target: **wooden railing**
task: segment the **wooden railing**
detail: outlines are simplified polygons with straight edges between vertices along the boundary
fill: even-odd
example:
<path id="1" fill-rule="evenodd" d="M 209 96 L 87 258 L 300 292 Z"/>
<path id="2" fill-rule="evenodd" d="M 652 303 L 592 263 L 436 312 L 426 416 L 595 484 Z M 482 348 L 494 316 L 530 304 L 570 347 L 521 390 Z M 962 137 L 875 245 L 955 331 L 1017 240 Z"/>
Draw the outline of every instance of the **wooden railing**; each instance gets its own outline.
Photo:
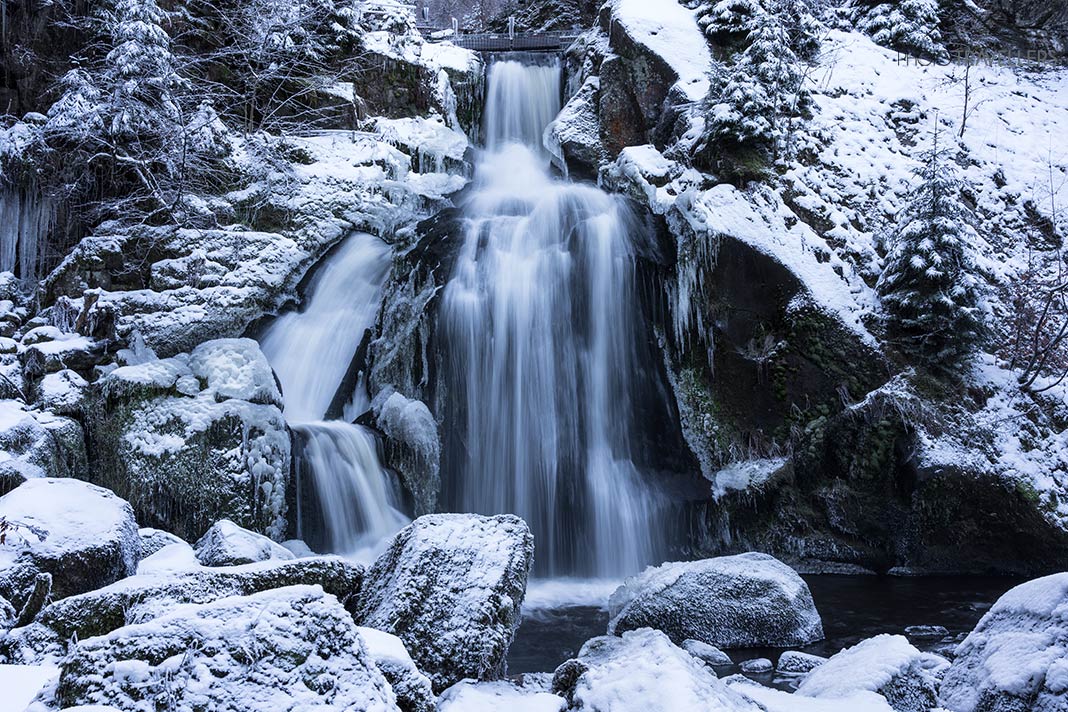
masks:
<path id="1" fill-rule="evenodd" d="M 541 52 L 556 52 L 564 50 L 578 37 L 578 32 L 566 32 L 518 33 L 463 33 L 434 38 L 428 31 L 425 35 L 431 42 L 448 41 L 458 46 L 474 51 L 501 52 L 516 51 Z"/>

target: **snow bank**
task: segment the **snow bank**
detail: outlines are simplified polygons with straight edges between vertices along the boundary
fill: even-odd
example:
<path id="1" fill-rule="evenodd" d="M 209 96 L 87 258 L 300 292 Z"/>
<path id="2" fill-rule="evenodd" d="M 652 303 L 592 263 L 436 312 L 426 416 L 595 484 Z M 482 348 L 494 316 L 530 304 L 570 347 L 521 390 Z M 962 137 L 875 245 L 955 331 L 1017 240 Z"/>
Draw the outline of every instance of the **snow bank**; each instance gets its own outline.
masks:
<path id="1" fill-rule="evenodd" d="M 14 712 L 21 712 L 31 703 L 47 682 L 58 675 L 60 669 L 47 665 L 0 665 L 0 690 L 3 690 L 3 701 L 4 709 Z"/>
<path id="2" fill-rule="evenodd" d="M 404 712 L 437 712 L 437 700 L 433 692 L 432 683 L 416 666 L 401 640 L 396 636 L 372 628 L 358 627 L 359 632 L 376 667 L 383 673 L 397 697 L 399 705 Z"/>
<path id="3" fill-rule="evenodd" d="M 507 681 L 486 682 L 462 681 L 444 691 L 440 699 L 439 712 L 564 712 L 567 703 L 563 698 L 550 693 L 526 690 Z"/>
<path id="4" fill-rule="evenodd" d="M 769 712 L 895 712 L 885 698 L 873 692 L 861 691 L 837 699 L 804 697 L 763 686 L 740 676 L 734 676 L 725 683 L 731 690 L 762 706 Z"/>
<path id="5" fill-rule="evenodd" d="M 357 601 L 355 615 L 359 624 L 397 634 L 422 670 L 429 675 L 439 691 L 465 678 L 491 679 L 501 675 L 507 650 L 518 626 L 527 577 L 533 558 L 533 539 L 525 522 L 511 514 L 491 517 L 463 514 L 438 514 L 421 517 L 396 535 L 386 552 L 371 566 Z"/>
<path id="6" fill-rule="evenodd" d="M 1068 708 L 1068 573 L 1059 573 L 1019 585 L 1001 597 L 958 648 L 940 691 L 940 703 L 951 712 L 978 712 L 1025 709 L 1031 712 L 1061 712 Z"/>
<path id="7" fill-rule="evenodd" d="M 794 571 L 771 556 L 756 552 L 691 562 L 666 563 L 658 567 L 649 567 L 642 573 L 626 581 L 612 596 L 609 603 L 611 617 L 608 632 L 614 634 L 645 627 L 657 628 L 679 643 L 692 639 L 720 647 L 741 647 L 805 645 L 823 638 L 822 624 L 807 585 Z"/>

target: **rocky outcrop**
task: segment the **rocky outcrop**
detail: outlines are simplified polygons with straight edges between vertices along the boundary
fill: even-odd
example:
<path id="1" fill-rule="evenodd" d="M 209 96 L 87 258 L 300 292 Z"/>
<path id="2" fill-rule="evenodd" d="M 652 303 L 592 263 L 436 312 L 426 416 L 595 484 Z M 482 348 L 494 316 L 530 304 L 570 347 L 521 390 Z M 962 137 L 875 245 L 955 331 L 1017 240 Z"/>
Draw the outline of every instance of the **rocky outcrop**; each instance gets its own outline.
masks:
<path id="1" fill-rule="evenodd" d="M 617 589 L 609 601 L 610 619 L 608 633 L 613 634 L 649 627 L 660 630 L 679 643 L 691 639 L 723 648 L 807 645 L 823 638 L 822 624 L 807 585 L 794 571 L 772 557 L 757 552 L 692 562 L 669 563 L 649 568 Z"/>
<path id="2" fill-rule="evenodd" d="M 347 611 L 320 587 L 298 586 L 200 605 L 182 606 L 147 623 L 126 626 L 107 635 L 78 642 L 61 664 L 59 681 L 48 702 L 54 709 L 86 704 L 110 704 L 122 709 L 136 709 L 145 699 L 168 700 L 167 704 L 179 709 L 211 708 L 220 712 L 273 712 L 279 709 L 322 707 L 387 712 L 399 710 L 392 689 L 374 664 Z"/>
<path id="3" fill-rule="evenodd" d="M 60 599 L 102 587 L 134 573 L 141 552 L 137 526 L 131 506 L 107 490 L 81 481 L 68 479 L 37 478 L 29 480 L 0 498 L 0 519 L 6 520 L 12 529 L 6 533 L 6 544 L 0 551 L 0 595 L 20 608 L 30 594 L 39 573 L 51 574 L 51 598 Z"/>
<path id="4" fill-rule="evenodd" d="M 940 704 L 951 712 L 1060 712 L 1068 708 L 1068 573 L 1059 573 L 1019 585 L 1002 596 L 986 614 L 967 638 L 957 647 L 954 660 L 940 688 Z"/>
<path id="5" fill-rule="evenodd" d="M 289 560 L 294 558 L 293 554 L 286 548 L 263 536 L 242 528 L 228 520 L 221 520 L 211 527 L 194 546 L 196 557 L 202 565 L 210 567 L 233 566 L 271 560 Z"/>
<path id="6" fill-rule="evenodd" d="M 562 664 L 555 672 L 552 685 L 553 692 L 567 698 L 568 709 L 592 712 L 611 712 L 625 709 L 642 710 L 648 712 L 675 712 L 679 710 L 715 710 L 719 712 L 759 712 L 762 708 L 729 689 L 703 664 L 675 645 L 661 632 L 649 628 L 625 632 L 622 637 L 606 636 L 591 639 L 584 644 L 577 657 Z"/>
<path id="7" fill-rule="evenodd" d="M 32 624 L 13 631 L 3 645 L 2 654 L 14 662 L 33 664 L 63 656 L 68 642 L 107 634 L 126 625 L 155 618 L 180 604 L 193 603 L 202 604 L 230 596 L 246 596 L 272 589 L 298 585 L 317 585 L 340 600 L 347 601 L 359 591 L 364 573 L 363 568 L 336 557 L 317 557 L 285 562 L 269 562 L 218 569 L 206 568 L 132 576 L 105 587 L 57 601 L 45 607 Z"/>
<path id="8" fill-rule="evenodd" d="M 404 642 L 419 668 L 431 678 L 437 692 L 465 678 L 494 679 L 502 675 L 506 653 L 520 621 L 520 612 L 533 555 L 533 539 L 525 522 L 511 514 L 491 517 L 461 514 L 439 514 L 423 516 L 401 531 L 369 571 L 356 603 L 355 618 L 359 624 L 394 634 Z"/>
<path id="9" fill-rule="evenodd" d="M 570 98 L 558 116 L 547 129 L 548 140 L 558 160 L 562 161 L 569 175 L 579 178 L 596 178 L 602 163 L 608 159 L 608 153 L 601 141 L 598 108 L 600 93 L 600 78 L 592 75 L 585 80 L 574 96 Z"/>
<path id="10" fill-rule="evenodd" d="M 95 384 L 97 419 L 89 433 L 92 446 L 92 479 L 127 497 L 144 525 L 166 529 L 191 542 L 199 538 L 215 521 L 228 518 L 240 526 L 280 538 L 285 532 L 285 493 L 290 471 L 290 437 L 280 408 L 281 397 L 269 365 L 255 342 L 245 338 L 206 342 L 189 354 L 116 368 Z"/>
<path id="11" fill-rule="evenodd" d="M 937 705 L 937 692 L 939 683 L 949 663 L 939 656 L 918 651 L 902 636 L 884 634 L 864 641 L 833 656 L 803 679 L 796 692 L 798 696 L 822 698 L 843 698 L 859 692 L 868 691 L 882 695 L 896 712 L 926 712 Z"/>

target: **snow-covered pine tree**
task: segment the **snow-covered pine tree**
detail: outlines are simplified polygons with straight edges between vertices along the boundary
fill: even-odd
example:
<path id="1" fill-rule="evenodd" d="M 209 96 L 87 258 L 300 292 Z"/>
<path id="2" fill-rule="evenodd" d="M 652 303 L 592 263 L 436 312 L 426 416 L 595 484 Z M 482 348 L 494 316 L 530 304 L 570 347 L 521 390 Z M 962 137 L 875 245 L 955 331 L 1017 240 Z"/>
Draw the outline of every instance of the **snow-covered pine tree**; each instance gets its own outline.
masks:
<path id="1" fill-rule="evenodd" d="M 805 62 L 812 62 L 818 57 L 821 46 L 821 39 L 826 29 L 821 17 L 823 13 L 819 0 L 771 0 L 771 11 L 778 16 L 786 27 L 790 46 L 798 58 Z"/>
<path id="2" fill-rule="evenodd" d="M 184 83 L 176 72 L 176 60 L 171 51 L 170 38 L 162 26 L 164 15 L 155 0 L 118 0 L 105 14 L 112 39 L 112 47 L 105 59 L 102 80 L 106 93 L 105 111 L 110 122 L 108 130 L 115 140 L 136 138 L 139 142 L 154 136 L 161 138 L 172 134 L 180 125 L 180 111 L 172 93 Z"/>
<path id="3" fill-rule="evenodd" d="M 915 184 L 897 218 L 895 234 L 885 267 L 877 287 L 887 314 L 888 335 L 915 354 L 922 365 L 933 373 L 944 375 L 958 374 L 985 335 L 982 291 L 969 245 L 974 233 L 960 204 L 960 186 L 946 149 L 940 146 L 937 130 L 931 148 L 923 155 L 922 163 L 915 173 Z"/>
<path id="4" fill-rule="evenodd" d="M 896 0 L 874 3 L 863 0 L 854 0 L 845 9 L 846 15 L 852 24 L 871 36 L 876 43 L 904 52 L 912 53 L 931 60 L 944 61 L 949 57 L 941 38 L 938 0 Z"/>
<path id="5" fill-rule="evenodd" d="M 762 0 L 707 0 L 693 4 L 699 24 L 714 47 L 728 53 L 743 49 L 751 32 L 761 25 L 765 12 Z"/>

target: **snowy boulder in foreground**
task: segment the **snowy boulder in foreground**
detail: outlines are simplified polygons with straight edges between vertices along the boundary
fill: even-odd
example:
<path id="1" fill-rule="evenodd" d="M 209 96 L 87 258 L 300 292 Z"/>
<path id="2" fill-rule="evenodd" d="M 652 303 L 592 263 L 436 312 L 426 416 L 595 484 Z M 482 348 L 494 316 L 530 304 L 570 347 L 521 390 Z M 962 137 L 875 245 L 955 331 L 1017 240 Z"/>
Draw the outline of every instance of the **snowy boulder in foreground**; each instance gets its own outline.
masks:
<path id="1" fill-rule="evenodd" d="M 140 558 L 144 559 L 152 555 L 166 547 L 175 544 L 182 544 L 187 543 L 179 537 L 168 532 L 158 529 L 146 527 L 139 529 L 140 547 Z"/>
<path id="2" fill-rule="evenodd" d="M 499 677 L 518 624 L 534 549 L 533 538 L 525 522 L 514 515 L 483 516 L 467 514 L 438 514 L 421 517 L 397 534 L 386 551 L 368 571 L 356 605 L 355 619 L 362 625 L 399 635 L 420 669 L 429 675 L 437 692 L 465 678 L 488 679 Z"/>
<path id="3" fill-rule="evenodd" d="M 566 702 L 563 698 L 545 691 L 518 686 L 510 681 L 476 682 L 468 680 L 456 684 L 443 692 L 440 699 L 439 712 L 563 712 L 566 708 Z"/>
<path id="4" fill-rule="evenodd" d="M 1060 573 L 1030 581 L 1013 588 L 999 599 L 957 649 L 955 658 L 940 688 L 940 704 L 952 712 L 1063 712 L 1068 709 L 1068 573 Z"/>
<path id="5" fill-rule="evenodd" d="M 832 699 L 845 698 L 864 691 L 874 692 L 885 698 L 896 712 L 926 712 L 936 706 L 936 695 L 939 683 L 948 666 L 948 661 L 934 654 L 921 652 L 911 645 L 904 636 L 883 634 L 866 640 L 840 652 L 812 671 L 799 685 L 796 694 L 800 696 Z"/>
<path id="6" fill-rule="evenodd" d="M 553 692 L 566 698 L 571 709 L 587 712 L 678 712 L 682 710 L 713 710 L 717 712 L 762 712 L 760 707 L 727 688 L 705 665 L 674 644 L 661 632 L 647 628 L 624 633 L 622 637 L 604 636 L 591 639 L 584 644 L 577 658 L 567 661 L 557 669 L 553 681 Z"/>
<path id="7" fill-rule="evenodd" d="M 317 586 L 292 586 L 245 597 L 233 597 L 201 605 L 179 606 L 150 622 L 126 626 L 103 636 L 80 641 L 62 662 L 59 682 L 48 705 L 57 708 L 88 704 L 106 704 L 127 710 L 155 708 L 158 703 L 168 709 L 225 712 L 276 712 L 280 710 L 325 708 L 371 712 L 391 712 L 399 709 L 389 684 L 375 666 L 349 614 L 340 603 Z"/>
<path id="8" fill-rule="evenodd" d="M 649 627 L 661 630 L 677 643 L 692 639 L 723 648 L 770 646 L 781 647 L 805 645 L 823 638 L 822 623 L 806 583 L 792 569 L 770 556 L 757 552 L 690 562 L 676 562 L 648 568 L 642 573 L 628 580 L 613 593 L 609 602 L 610 615 L 609 634 Z"/>
<path id="9" fill-rule="evenodd" d="M 0 517 L 15 525 L 0 548 L 0 593 L 18 607 L 23 604 L 38 573 L 47 573 L 52 575 L 51 599 L 59 599 L 99 588 L 134 573 L 140 554 L 140 542 L 137 525 L 130 505 L 109 491 L 82 481 L 70 479 L 39 478 L 29 480 L 0 498 Z"/>
<path id="10" fill-rule="evenodd" d="M 716 647 L 700 641 L 691 639 L 687 639 L 682 642 L 681 647 L 692 655 L 710 665 L 715 666 L 724 666 L 733 664 L 731 658 L 724 652 Z"/>
<path id="11" fill-rule="evenodd" d="M 435 712 L 437 705 L 431 682 L 416 666 L 401 640 L 396 636 L 371 628 L 359 627 L 358 631 L 366 646 L 371 658 L 390 684 L 397 698 L 398 705 L 403 712 Z"/>
<path id="12" fill-rule="evenodd" d="M 266 537 L 242 528 L 225 518 L 212 526 L 194 546 L 197 558 L 202 565 L 212 567 L 241 565 L 274 559 L 281 560 L 290 560 L 295 557 L 288 549 Z"/>
<path id="13" fill-rule="evenodd" d="M 798 675 L 810 672 L 826 662 L 828 658 L 798 651 L 787 651 L 781 654 L 776 667 L 777 672 L 784 674 Z"/>
<path id="14" fill-rule="evenodd" d="M 0 655 L 17 662 L 32 664 L 63 657 L 69 640 L 105 635 L 127 624 L 147 621 L 166 613 L 176 605 L 206 603 L 230 596 L 246 596 L 277 588 L 315 584 L 343 601 L 359 588 L 364 574 L 363 568 L 338 557 L 319 557 L 283 562 L 272 561 L 225 568 L 201 568 L 193 559 L 191 571 L 159 571 L 128 577 L 104 588 L 56 601 L 44 607 L 32 624 L 14 630 L 0 642 Z M 160 550 L 151 559 L 165 554 L 167 550 Z M 183 543 L 168 548 L 189 547 Z"/>

